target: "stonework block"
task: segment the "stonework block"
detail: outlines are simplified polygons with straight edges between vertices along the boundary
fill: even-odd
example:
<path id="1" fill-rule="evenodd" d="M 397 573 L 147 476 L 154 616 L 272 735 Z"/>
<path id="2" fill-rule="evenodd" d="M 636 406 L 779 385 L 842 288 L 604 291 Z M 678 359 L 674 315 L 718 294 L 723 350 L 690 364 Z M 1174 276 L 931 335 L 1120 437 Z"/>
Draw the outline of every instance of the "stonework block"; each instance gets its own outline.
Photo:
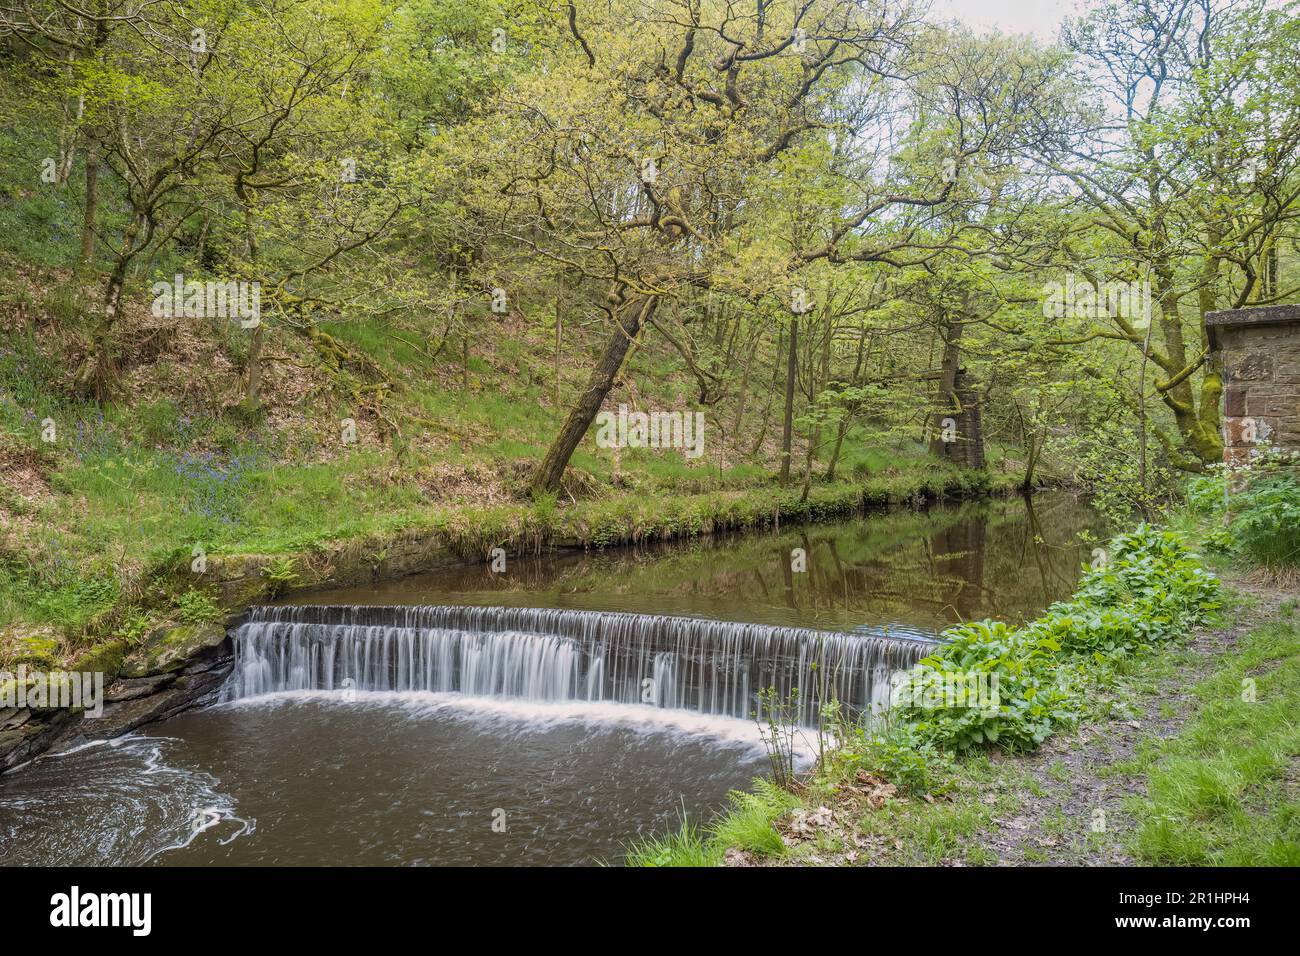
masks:
<path id="1" fill-rule="evenodd" d="M 1300 346 L 1293 348 L 1281 349 L 1276 352 L 1274 358 L 1274 383 L 1296 386 L 1300 384 Z"/>
<path id="2" fill-rule="evenodd" d="M 1244 447 L 1226 447 L 1224 453 L 1224 463 L 1230 467 L 1238 467 L 1246 465 L 1250 459 L 1250 453 L 1251 449 Z"/>
<path id="3" fill-rule="evenodd" d="M 1225 379 L 1230 382 L 1272 382 L 1274 373 L 1273 358 L 1271 354 L 1253 351 L 1247 351 L 1238 353 L 1224 353 L 1224 371 Z"/>
<path id="4" fill-rule="evenodd" d="M 1225 418 L 1223 425 L 1224 440 L 1225 446 L 1231 448 L 1246 447 L 1253 443 L 1246 441 L 1243 434 L 1245 418 L 1233 418 Z"/>
<path id="5" fill-rule="evenodd" d="M 1247 416 L 1239 418 L 1225 418 L 1223 429 L 1225 446 L 1253 448 L 1263 443 L 1272 442 L 1279 431 L 1279 422 L 1275 419 L 1253 416 Z"/>
<path id="6" fill-rule="evenodd" d="M 1206 313 L 1206 331 L 1215 352 L 1211 359 L 1223 372 L 1223 413 L 1224 461 L 1230 465 L 1242 465 L 1261 450 L 1300 452 L 1300 304 L 1246 308 Z"/>
<path id="7" fill-rule="evenodd" d="M 1246 392 L 1246 415 L 1253 417 L 1285 418 L 1295 415 L 1300 407 L 1300 396 L 1294 393 L 1288 394 L 1273 388 L 1267 389 L 1251 389 Z"/>

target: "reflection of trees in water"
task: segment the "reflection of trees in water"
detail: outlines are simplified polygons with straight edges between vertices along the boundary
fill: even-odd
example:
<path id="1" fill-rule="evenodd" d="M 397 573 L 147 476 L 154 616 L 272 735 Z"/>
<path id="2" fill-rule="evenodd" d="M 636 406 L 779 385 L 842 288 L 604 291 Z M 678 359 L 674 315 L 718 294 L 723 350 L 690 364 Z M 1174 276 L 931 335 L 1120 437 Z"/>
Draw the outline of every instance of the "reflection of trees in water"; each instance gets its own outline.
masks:
<path id="1" fill-rule="evenodd" d="M 996 613 L 996 595 L 986 590 L 984 583 L 987 513 L 981 512 L 935 533 L 930 540 L 932 577 L 939 587 L 941 595 L 961 620 Z"/>
<path id="2" fill-rule="evenodd" d="M 543 595 L 557 606 L 609 605 L 624 597 L 630 610 L 759 618 L 767 608 L 776 616 L 817 627 L 892 622 L 933 627 L 986 616 L 1021 621 L 1071 592 L 1086 551 L 1076 533 L 1097 523 L 1091 511 L 1069 495 L 1057 495 L 872 515 L 855 521 L 758 534 L 718 536 L 685 543 L 510 560 L 507 575 L 492 574 L 485 566 L 427 576 L 396 587 L 421 594 L 421 600 L 438 600 L 438 594 L 491 594 L 508 603 L 540 603 Z M 791 569 L 791 551 L 802 547 L 807 555 L 807 572 L 797 573 Z"/>

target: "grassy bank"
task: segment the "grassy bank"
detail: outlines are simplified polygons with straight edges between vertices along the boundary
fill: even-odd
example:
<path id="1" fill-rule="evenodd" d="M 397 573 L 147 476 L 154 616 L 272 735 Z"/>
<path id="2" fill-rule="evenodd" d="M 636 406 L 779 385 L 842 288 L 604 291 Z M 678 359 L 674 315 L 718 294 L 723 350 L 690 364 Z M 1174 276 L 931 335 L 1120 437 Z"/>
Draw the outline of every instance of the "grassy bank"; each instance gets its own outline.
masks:
<path id="1" fill-rule="evenodd" d="M 94 282 L 25 254 L 0 249 L 0 654 L 0 665 L 66 663 L 107 639 L 134 641 L 160 620 L 216 620 L 231 596 L 250 597 L 362 575 L 405 573 L 451 560 L 484 561 L 495 547 L 516 555 L 555 546 L 591 548 L 825 519 L 895 502 L 1007 492 L 1019 484 L 1025 466 L 991 443 L 988 471 L 962 472 L 930 455 L 918 421 L 896 426 L 864 417 L 811 454 L 801 433 L 794 441 L 795 474 L 786 488 L 776 483 L 780 433 L 776 398 L 750 398 L 746 417 L 720 407 L 706 409 L 705 454 L 692 459 L 673 449 L 601 449 L 590 436 L 574 455 L 559 494 L 535 502 L 526 495 L 528 481 L 589 375 L 590 352 L 600 340 L 600 324 L 566 326 L 566 349 L 557 354 L 555 330 L 529 320 L 527 301 L 511 314 L 484 316 L 480 333 L 453 354 L 365 314 L 321 323 L 328 354 L 300 356 L 302 331 L 278 322 L 266 325 L 260 405 L 250 411 L 240 388 L 248 337 L 222 320 L 159 322 L 142 296 L 128 298 L 119 318 L 123 334 L 142 344 L 122 359 L 112 393 L 96 403 L 78 397 L 72 383 L 95 296 Z M 650 336 L 628 360 L 610 401 L 644 409 L 694 407 L 699 386 L 662 341 Z M 228 573 L 242 576 L 237 589 L 212 579 Z"/>
<path id="2" fill-rule="evenodd" d="M 630 865 L 730 865 L 1251 864 L 1293 865 L 1300 862 L 1300 802 L 1295 769 L 1300 761 L 1298 603 L 1277 588 L 1253 588 L 1250 558 L 1194 558 L 1149 540 L 1137 555 L 1129 544 L 1113 543 L 1110 569 L 1087 573 L 1074 600 L 1054 608 L 1016 637 L 990 625 L 963 626 L 950 633 L 956 644 L 922 669 L 933 676 L 955 664 L 976 670 L 992 659 L 1004 673 L 1020 668 L 1022 677 L 1005 684 L 998 723 L 965 708 L 896 707 L 887 722 L 849 730 L 843 745 L 787 790 L 763 780 L 748 794 L 733 794 L 731 807 L 706 827 L 686 823 L 675 833 L 632 847 Z M 1191 514 L 1178 520 L 1184 539 L 1218 539 L 1219 524 Z M 1218 597 L 1199 580 L 1201 564 L 1213 566 L 1229 580 L 1223 612 L 1213 612 Z M 1041 666 L 1054 674 L 1027 695 L 1021 692 Z M 1143 563 L 1160 551 L 1168 553 L 1137 577 L 1123 566 Z M 1054 634 L 1056 647 L 1044 648 L 1035 635 Z M 1157 627 L 1139 634 L 1131 626 L 1153 620 Z M 1127 577 L 1135 587 L 1118 590 L 1111 585 Z"/>
<path id="3" fill-rule="evenodd" d="M 325 467 L 269 466 L 240 476 L 243 494 L 227 487 L 231 479 L 210 468 L 199 479 L 214 493 L 203 500 L 208 511 L 239 507 L 240 521 L 212 523 L 193 507 L 194 486 L 166 475 L 170 462 L 133 463 L 130 451 L 94 463 L 57 462 L 51 473 L 49 498 L 21 513 L 33 520 L 35 562 L 11 553 L 0 569 L 0 663 L 51 667 L 68 663 L 105 640 L 137 641 L 158 623 L 219 620 L 230 606 L 303 588 L 399 575 L 459 561 L 485 561 L 497 547 L 513 556 L 558 547 L 594 548 L 821 521 L 903 503 L 1012 493 L 1017 483 L 1013 475 L 963 472 L 916 456 L 895 458 L 901 466 L 854 479 L 814 483 L 806 490 L 750 481 L 725 483 L 710 491 L 652 497 L 628 491 L 571 501 L 436 504 L 398 493 L 373 499 L 349 495 L 349 473 L 376 465 L 371 455 Z"/>
<path id="4" fill-rule="evenodd" d="M 1300 866 L 1300 658 L 1300 618 L 1295 597 L 1278 605 L 1275 618 L 1253 629 L 1216 662 L 1212 673 L 1194 687 L 1195 713 L 1173 738 L 1144 740 L 1129 769 L 1147 768 L 1145 794 L 1132 797 L 1129 809 L 1138 826 L 1131 839 L 1133 855 L 1146 863 L 1181 866 Z"/>

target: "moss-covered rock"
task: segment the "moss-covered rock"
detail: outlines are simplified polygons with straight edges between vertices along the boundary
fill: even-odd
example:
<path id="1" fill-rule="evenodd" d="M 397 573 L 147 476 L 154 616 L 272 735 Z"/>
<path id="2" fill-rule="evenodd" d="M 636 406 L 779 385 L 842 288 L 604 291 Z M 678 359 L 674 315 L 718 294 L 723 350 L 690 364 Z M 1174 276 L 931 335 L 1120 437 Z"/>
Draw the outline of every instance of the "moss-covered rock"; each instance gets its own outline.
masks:
<path id="1" fill-rule="evenodd" d="M 63 651 L 61 638 L 52 627 L 18 627 L 0 632 L 0 659 L 10 665 L 26 664 L 29 669 L 52 670 L 60 666 Z"/>
<path id="2" fill-rule="evenodd" d="M 129 643 L 124 639 L 119 638 L 98 644 L 77 657 L 69 669 L 78 672 L 103 673 L 106 680 L 111 681 L 120 671 L 129 649 Z"/>
<path id="3" fill-rule="evenodd" d="M 132 678 L 173 672 L 216 651 L 226 640 L 225 627 L 216 623 L 166 625 L 156 629 L 147 636 L 139 649 L 126 658 L 120 670 L 121 677 Z"/>

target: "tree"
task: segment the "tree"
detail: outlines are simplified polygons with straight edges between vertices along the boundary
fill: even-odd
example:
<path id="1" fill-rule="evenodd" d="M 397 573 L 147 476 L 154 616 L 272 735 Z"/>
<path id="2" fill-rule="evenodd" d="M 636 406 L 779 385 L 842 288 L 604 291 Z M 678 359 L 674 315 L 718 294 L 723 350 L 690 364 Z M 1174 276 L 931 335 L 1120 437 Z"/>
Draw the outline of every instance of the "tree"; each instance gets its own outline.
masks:
<path id="1" fill-rule="evenodd" d="M 1149 282 L 1154 335 L 1148 335 L 1145 317 L 1116 315 L 1095 335 L 1125 341 L 1145 355 L 1164 375 L 1153 387 L 1173 416 L 1177 439 L 1156 431 L 1174 462 L 1193 471 L 1222 459 L 1220 422 L 1221 374 L 1207 364 L 1210 352 L 1203 315 L 1222 304 L 1243 304 L 1258 296 L 1259 262 L 1279 228 L 1295 218 L 1297 102 L 1277 66 L 1296 59 L 1295 20 L 1257 0 L 1223 6 L 1206 0 L 1118 0 L 1069 25 L 1064 39 L 1080 57 L 1085 76 L 1103 95 L 1105 105 L 1082 144 L 1061 139 L 1050 155 L 1053 170 L 1070 178 L 1095 227 L 1109 236 L 1109 278 Z M 1257 156 L 1254 190 L 1240 179 L 1248 156 Z"/>

